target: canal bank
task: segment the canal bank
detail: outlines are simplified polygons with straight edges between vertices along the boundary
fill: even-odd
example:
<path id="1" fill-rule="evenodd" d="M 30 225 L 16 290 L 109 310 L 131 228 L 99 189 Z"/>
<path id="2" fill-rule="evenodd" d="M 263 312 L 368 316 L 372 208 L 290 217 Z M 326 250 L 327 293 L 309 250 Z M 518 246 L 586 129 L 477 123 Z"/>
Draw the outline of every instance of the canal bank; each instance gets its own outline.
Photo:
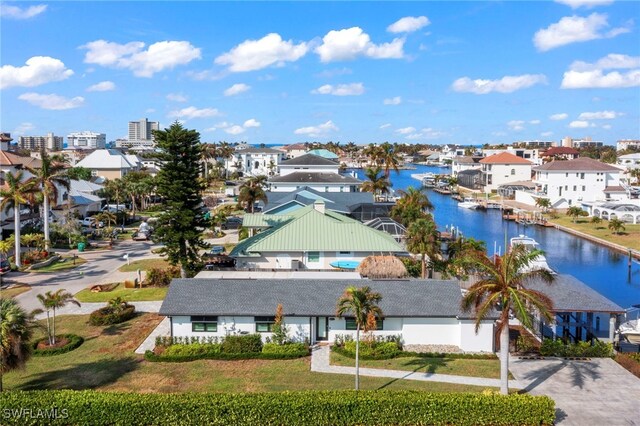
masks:
<path id="1" fill-rule="evenodd" d="M 610 242 L 605 240 L 580 231 L 555 223 L 551 219 L 550 223 L 552 223 L 554 228 L 573 235 L 580 237 L 609 248 L 623 254 L 629 255 L 635 259 L 640 260 L 640 251 L 632 249 L 622 245 Z"/>

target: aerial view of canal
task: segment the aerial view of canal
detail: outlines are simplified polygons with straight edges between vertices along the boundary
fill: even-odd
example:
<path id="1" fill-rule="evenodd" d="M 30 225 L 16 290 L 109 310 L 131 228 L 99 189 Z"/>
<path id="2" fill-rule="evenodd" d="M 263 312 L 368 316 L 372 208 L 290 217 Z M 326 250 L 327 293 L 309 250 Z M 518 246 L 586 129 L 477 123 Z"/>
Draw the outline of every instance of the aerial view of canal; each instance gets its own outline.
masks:
<path id="1" fill-rule="evenodd" d="M 443 195 L 427 190 L 429 198 L 435 207 L 433 215 L 440 230 L 453 226 L 460 230 L 462 235 L 485 241 L 489 253 L 494 254 L 494 248 L 503 254 L 505 242 L 505 231 L 508 239 L 523 234 L 534 238 L 545 252 L 549 266 L 559 273 L 573 275 L 597 291 L 624 308 L 640 303 L 640 263 L 634 260 L 631 269 L 631 280 L 628 279 L 628 259 L 627 255 L 616 252 L 608 248 L 553 228 L 546 228 L 534 225 L 523 226 L 512 221 L 502 221 L 500 210 L 490 209 L 485 211 L 464 209 L 457 207 L 457 202 L 447 195 Z M 421 182 L 412 178 L 410 174 L 420 173 L 449 174 L 451 169 L 417 165 L 415 170 L 401 170 L 397 173 L 392 171 L 390 178 L 394 190 L 405 189 L 410 186 L 419 187 Z M 358 178 L 364 180 L 363 170 L 355 170 Z"/>

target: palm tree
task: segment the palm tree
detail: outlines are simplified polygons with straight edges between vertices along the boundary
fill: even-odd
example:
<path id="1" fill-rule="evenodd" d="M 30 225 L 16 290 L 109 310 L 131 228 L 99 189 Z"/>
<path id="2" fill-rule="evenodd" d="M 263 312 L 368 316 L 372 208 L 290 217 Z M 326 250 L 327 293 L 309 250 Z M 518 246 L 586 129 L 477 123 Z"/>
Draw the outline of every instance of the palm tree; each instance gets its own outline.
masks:
<path id="1" fill-rule="evenodd" d="M 359 351 L 360 331 L 366 327 L 368 315 L 372 314 L 379 318 L 384 314 L 378 305 L 382 299 L 382 295 L 373 291 L 367 286 L 357 288 L 354 286 L 350 286 L 345 291 L 338 301 L 337 305 L 336 314 L 339 317 L 350 314 L 354 316 L 356 325 L 356 350 L 355 367 L 356 371 L 355 380 L 355 389 L 359 391 Z"/>
<path id="2" fill-rule="evenodd" d="M 107 304 L 107 305 L 113 312 L 117 313 L 121 313 L 124 309 L 128 307 L 129 305 L 124 298 L 120 297 L 116 297 L 114 298 L 109 300 Z"/>
<path id="3" fill-rule="evenodd" d="M 125 182 L 121 179 L 117 178 L 112 180 L 107 180 L 104 185 L 104 189 L 103 190 L 105 198 L 107 198 L 107 205 L 112 198 L 116 203 L 116 217 L 119 213 L 119 209 L 120 203 L 124 201 L 126 193 L 126 187 Z M 124 224 L 124 217 L 123 219 L 123 226 Z"/>
<path id="4" fill-rule="evenodd" d="M 390 187 L 391 186 L 389 180 L 384 176 L 380 167 L 373 167 L 365 169 L 365 175 L 368 180 L 362 183 L 361 188 L 362 192 L 372 192 L 374 195 L 385 194 L 389 193 Z"/>
<path id="5" fill-rule="evenodd" d="M 254 213 L 254 202 L 260 201 L 267 202 L 267 197 L 264 190 L 266 186 L 267 177 L 262 175 L 263 176 L 252 177 L 247 180 L 240 186 L 239 190 L 238 201 L 246 204 L 250 213 Z"/>
<path id="6" fill-rule="evenodd" d="M 217 147 L 215 143 L 202 143 L 202 161 L 204 165 L 204 179 L 208 179 L 209 175 L 208 170 L 209 160 L 214 159 L 218 156 L 218 152 Z"/>
<path id="7" fill-rule="evenodd" d="M 449 243 L 446 251 L 448 260 L 447 263 L 447 271 L 458 277 L 465 277 L 469 272 L 473 271 L 472 267 L 468 264 L 467 260 L 470 254 L 477 252 L 486 252 L 486 245 L 484 241 L 471 238 L 465 238 L 459 237 L 454 241 Z"/>
<path id="8" fill-rule="evenodd" d="M 37 294 L 37 298 L 43 307 L 44 312 L 46 312 L 47 320 L 46 325 L 48 341 L 50 346 L 54 345 L 53 344 L 51 329 L 50 312 L 52 308 L 50 298 L 42 294 Z"/>
<path id="9" fill-rule="evenodd" d="M 391 217 L 395 220 L 406 226 L 408 226 L 417 219 L 425 217 L 427 211 L 431 211 L 434 207 L 422 189 L 416 189 L 412 187 L 408 187 L 406 191 L 401 190 L 397 191 L 401 194 L 401 197 L 391 211 Z"/>
<path id="10" fill-rule="evenodd" d="M 575 223 L 577 217 L 583 216 L 586 212 L 584 210 L 577 206 L 572 206 L 567 209 L 566 214 L 572 217 L 572 222 Z"/>
<path id="11" fill-rule="evenodd" d="M 56 206 L 58 197 L 58 187 L 61 187 L 69 191 L 70 187 L 70 180 L 66 172 L 64 162 L 56 161 L 51 157 L 47 153 L 43 146 L 41 149 L 41 167 L 36 169 L 28 167 L 29 172 L 35 176 L 32 179 L 37 185 L 41 192 L 43 200 L 44 228 L 45 250 L 49 251 L 50 245 L 49 223 L 50 203 Z M 56 156 L 55 160 L 60 160 L 60 156 Z"/>
<path id="12" fill-rule="evenodd" d="M 613 231 L 614 234 L 618 235 L 623 231 L 626 229 L 623 222 L 616 218 L 614 218 L 609 220 L 608 229 Z"/>
<path id="13" fill-rule="evenodd" d="M 33 330 L 37 325 L 33 318 L 33 314 L 27 314 L 21 306 L 14 299 L 8 298 L 0 298 L 0 393 L 3 389 L 2 382 L 2 375 L 9 371 L 23 367 L 30 357 L 31 353 L 31 346 L 30 341 L 32 337 Z"/>
<path id="14" fill-rule="evenodd" d="M 380 147 L 379 161 L 383 164 L 386 178 L 388 178 L 390 174 L 390 168 L 397 172 L 399 171 L 398 167 L 400 162 L 400 158 L 398 154 L 392 145 L 388 142 L 384 142 Z"/>
<path id="15" fill-rule="evenodd" d="M 535 206 L 541 208 L 543 212 L 547 212 L 547 210 L 551 207 L 551 203 L 550 199 L 540 197 L 535 200 Z"/>
<path id="16" fill-rule="evenodd" d="M 418 219 L 411 223 L 406 232 L 407 248 L 411 253 L 416 253 L 421 255 L 421 278 L 425 280 L 426 276 L 427 263 L 426 258 L 428 255 L 431 271 L 433 268 L 433 264 L 440 252 L 440 245 L 438 232 L 435 223 L 430 214 L 427 217 Z"/>
<path id="17" fill-rule="evenodd" d="M 525 327 L 532 328 L 532 318 L 531 313 L 535 310 L 544 319 L 550 323 L 553 319 L 553 305 L 551 299 L 542 292 L 527 288 L 527 284 L 535 280 L 541 280 L 547 283 L 553 282 L 554 276 L 547 269 L 535 269 L 529 268 L 535 258 L 544 252 L 537 250 L 529 250 L 522 245 L 517 245 L 503 256 L 488 257 L 486 253 L 477 251 L 469 254 L 468 262 L 472 265 L 480 277 L 468 290 L 462 301 L 462 308 L 466 313 L 474 309 L 476 317 L 475 328 L 477 333 L 482 323 L 492 312 L 497 306 L 500 310 L 496 331 L 500 334 L 501 386 L 501 393 L 508 394 L 509 332 L 508 322 L 511 312 Z"/>
<path id="18" fill-rule="evenodd" d="M 12 208 L 14 213 L 15 241 L 15 263 L 17 267 L 21 267 L 20 255 L 21 245 L 20 232 L 21 228 L 20 213 L 20 204 L 27 204 L 29 198 L 38 191 L 35 180 L 27 180 L 23 182 L 24 175 L 24 171 L 18 171 L 15 175 L 10 172 L 5 173 L 6 189 L 0 189 L 0 209 L 3 209 L 7 214 Z M 49 221 L 47 216 L 45 222 Z"/>
<path id="19" fill-rule="evenodd" d="M 65 289 L 60 289 L 54 292 L 48 291 L 43 295 L 45 296 L 39 295 L 37 296 L 44 308 L 47 314 L 47 325 L 50 345 L 56 345 L 56 309 L 64 307 L 69 303 L 72 303 L 78 306 L 82 305 L 75 299 L 71 293 L 67 293 Z M 52 323 L 49 327 L 49 310 L 52 310 Z"/>

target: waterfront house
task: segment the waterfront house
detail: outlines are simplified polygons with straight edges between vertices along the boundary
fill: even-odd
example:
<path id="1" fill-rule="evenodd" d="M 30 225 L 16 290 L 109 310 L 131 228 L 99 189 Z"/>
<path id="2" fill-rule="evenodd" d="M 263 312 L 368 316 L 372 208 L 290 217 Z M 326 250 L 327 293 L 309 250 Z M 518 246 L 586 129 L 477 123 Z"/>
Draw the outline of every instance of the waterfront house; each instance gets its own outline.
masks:
<path id="1" fill-rule="evenodd" d="M 496 190 L 499 186 L 513 182 L 531 180 L 532 162 L 507 152 L 500 152 L 502 153 L 492 155 L 479 161 L 482 167 L 482 177 L 481 184 L 484 192 L 488 193 Z"/>
<path id="2" fill-rule="evenodd" d="M 509 146 L 505 148 L 489 148 L 481 150 L 484 157 L 489 157 L 497 154 L 508 153 L 529 161 L 536 165 L 542 164 L 542 158 L 540 154 L 540 150 L 536 148 L 524 148 Z"/>
<path id="3" fill-rule="evenodd" d="M 579 152 L 577 149 L 570 147 L 551 147 L 542 153 L 541 155 L 543 162 L 558 160 L 571 160 L 575 159 L 579 157 Z"/>
<path id="4" fill-rule="evenodd" d="M 258 147 L 246 146 L 241 149 L 237 146 L 235 151 L 230 158 L 225 159 L 225 169 L 231 173 L 236 172 L 241 173 L 245 176 L 261 176 L 259 175 L 270 176 L 275 174 L 280 163 L 285 157 L 285 152 L 267 147 L 262 148 Z"/>
<path id="5" fill-rule="evenodd" d="M 288 145 L 281 148 L 286 154 L 287 159 L 295 158 L 306 154 L 308 149 L 306 144 L 302 143 L 297 143 Z"/>
<path id="6" fill-rule="evenodd" d="M 134 171 L 139 171 L 143 164 L 138 157 L 134 155 L 124 155 L 121 151 L 114 149 L 97 149 L 76 164 L 76 167 L 82 167 L 91 170 L 92 176 L 100 177 L 104 179 L 111 179 L 122 178 L 128 173 Z"/>
<path id="7" fill-rule="evenodd" d="M 459 173 L 464 171 L 471 170 L 480 170 L 482 166 L 479 162 L 483 157 L 477 156 L 457 156 L 452 159 L 451 170 L 451 176 L 457 177 Z"/>
<path id="8" fill-rule="evenodd" d="M 634 169 L 640 168 L 640 152 L 638 153 L 628 154 L 619 156 L 617 160 L 617 165 L 624 168 L 627 171 Z"/>
<path id="9" fill-rule="evenodd" d="M 324 201 L 318 200 L 313 204 L 283 215 L 265 214 L 246 214 L 243 218 L 243 227 L 258 233 L 240 242 L 229 255 L 237 259 L 237 269 L 284 269 L 333 270 L 331 263 L 338 261 L 352 261 L 359 262 L 370 255 L 389 254 L 407 255 L 406 250 L 389 234 L 371 228 L 354 219 L 327 209 Z"/>
<path id="10" fill-rule="evenodd" d="M 358 191 L 361 181 L 350 175 L 343 175 L 339 173 L 339 169 L 340 165 L 337 161 L 312 154 L 307 154 L 287 160 L 281 162 L 279 166 L 279 175 L 271 177 L 268 182 L 270 192 L 292 192 L 304 186 L 306 186 L 320 192 L 354 192 Z"/>
<path id="11" fill-rule="evenodd" d="M 467 352 L 494 352 L 494 316 L 489 315 L 476 334 L 473 313 L 463 313 L 460 308 L 462 296 L 458 283 L 454 281 L 420 280 L 379 281 L 332 279 L 210 279 L 173 279 L 159 313 L 170 318 L 171 336 L 190 337 L 222 337 L 233 334 L 260 333 L 264 338 L 270 337 L 277 305 L 282 304 L 289 337 L 294 341 L 334 342 L 338 335 L 355 335 L 355 320 L 348 316 L 341 318 L 335 316 L 337 300 L 348 286 L 368 286 L 383 296 L 380 306 L 384 314 L 377 324 L 376 336 L 400 336 L 405 345 L 431 345 L 449 349 L 454 348 Z"/>
<path id="12" fill-rule="evenodd" d="M 620 181 L 622 170 L 614 166 L 586 157 L 580 157 L 573 160 L 563 161 L 552 161 L 532 169 L 535 173 L 533 181 L 536 185 L 536 191 L 531 192 L 521 191 L 516 192 L 516 201 L 535 206 L 535 198 L 540 197 L 548 198 L 554 208 L 566 208 L 570 206 L 588 202 L 620 201 L 628 198 L 626 191 L 621 185 Z"/>

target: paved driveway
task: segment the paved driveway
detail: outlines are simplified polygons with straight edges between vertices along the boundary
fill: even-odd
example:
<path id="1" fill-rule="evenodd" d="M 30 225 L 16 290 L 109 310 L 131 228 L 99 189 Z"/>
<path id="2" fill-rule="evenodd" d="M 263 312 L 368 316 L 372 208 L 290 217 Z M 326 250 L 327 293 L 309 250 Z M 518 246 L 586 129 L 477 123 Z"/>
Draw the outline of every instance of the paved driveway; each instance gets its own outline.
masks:
<path id="1" fill-rule="evenodd" d="M 640 380 L 611 359 L 594 359 L 587 361 L 546 360 L 519 360 L 513 359 L 510 363 L 510 371 L 531 395 L 548 395 L 556 401 L 557 423 L 564 426 L 605 425 L 640 425 Z"/>

